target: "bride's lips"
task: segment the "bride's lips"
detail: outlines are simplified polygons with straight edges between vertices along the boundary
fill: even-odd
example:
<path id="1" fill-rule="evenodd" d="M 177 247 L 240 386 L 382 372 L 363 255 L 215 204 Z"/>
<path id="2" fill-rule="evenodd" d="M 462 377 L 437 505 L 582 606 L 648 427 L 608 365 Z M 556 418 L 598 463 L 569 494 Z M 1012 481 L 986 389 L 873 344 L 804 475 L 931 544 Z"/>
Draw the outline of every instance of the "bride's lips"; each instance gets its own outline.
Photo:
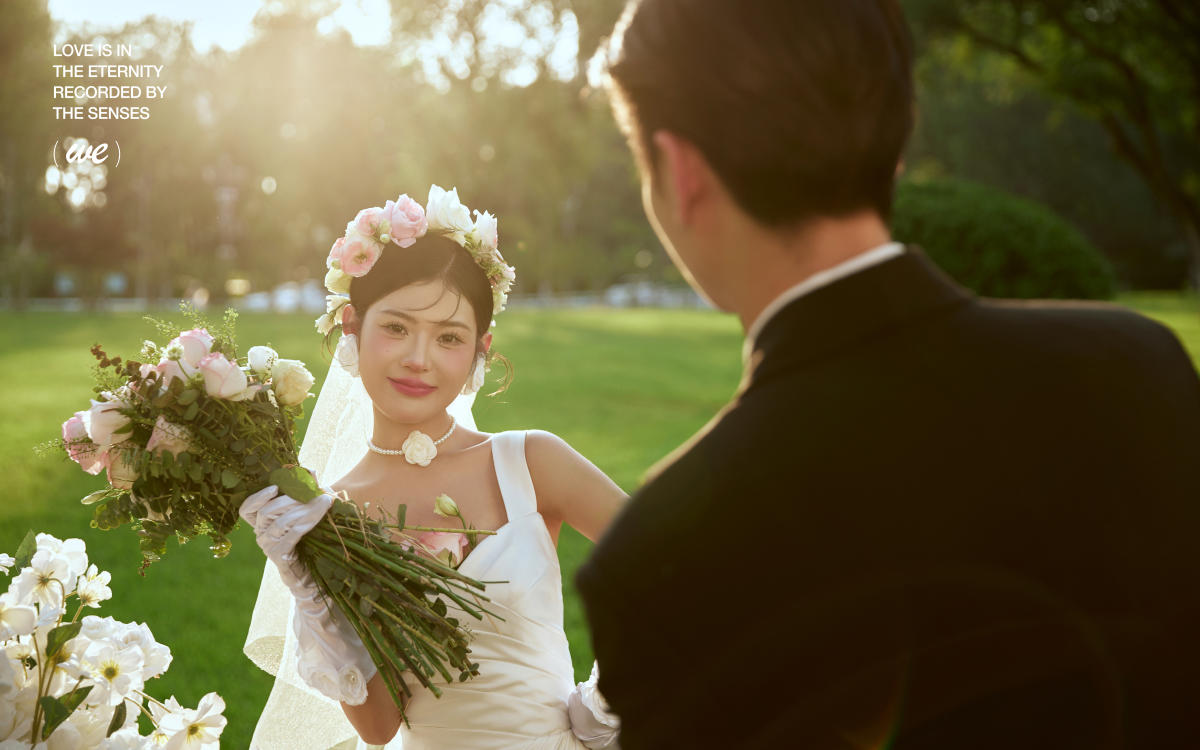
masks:
<path id="1" fill-rule="evenodd" d="M 417 397 L 425 396 L 430 394 L 436 390 L 436 386 L 432 386 L 417 379 L 407 378 L 398 379 L 388 378 L 389 381 L 396 390 L 407 395 Z"/>

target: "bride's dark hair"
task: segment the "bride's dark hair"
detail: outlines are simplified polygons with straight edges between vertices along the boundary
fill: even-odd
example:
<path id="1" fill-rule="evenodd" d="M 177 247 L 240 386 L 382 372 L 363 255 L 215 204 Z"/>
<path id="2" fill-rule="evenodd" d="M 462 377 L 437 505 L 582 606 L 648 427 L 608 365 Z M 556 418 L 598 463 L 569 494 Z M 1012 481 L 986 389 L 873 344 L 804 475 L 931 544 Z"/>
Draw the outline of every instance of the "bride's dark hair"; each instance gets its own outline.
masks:
<path id="1" fill-rule="evenodd" d="M 389 244 L 383 251 L 378 261 L 366 275 L 352 279 L 349 292 L 350 300 L 360 316 L 364 316 L 371 305 L 391 292 L 411 284 L 423 282 L 443 281 L 448 289 L 465 298 L 471 304 L 479 338 L 488 332 L 493 313 L 493 299 L 491 286 L 483 271 L 466 250 L 450 239 L 437 235 L 426 235 L 406 249 Z"/>
<path id="2" fill-rule="evenodd" d="M 371 306 L 383 297 L 396 290 L 415 283 L 442 281 L 448 290 L 467 300 L 473 309 L 478 339 L 489 332 L 494 310 L 494 301 L 491 285 L 483 270 L 463 247 L 443 236 L 426 234 L 406 249 L 389 244 L 366 276 L 352 278 L 349 293 L 350 299 L 361 321 Z M 506 358 L 492 350 L 487 353 L 486 360 L 489 365 L 498 361 L 505 369 L 505 377 L 493 395 L 506 389 L 511 381 L 513 373 L 512 365 Z"/>

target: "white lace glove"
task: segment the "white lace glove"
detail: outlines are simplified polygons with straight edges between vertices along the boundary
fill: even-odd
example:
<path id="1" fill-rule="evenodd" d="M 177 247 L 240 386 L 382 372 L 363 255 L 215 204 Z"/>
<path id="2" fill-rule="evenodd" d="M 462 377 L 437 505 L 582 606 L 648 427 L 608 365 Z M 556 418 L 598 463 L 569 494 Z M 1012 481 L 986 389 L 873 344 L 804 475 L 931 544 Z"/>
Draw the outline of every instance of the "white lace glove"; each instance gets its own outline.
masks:
<path id="1" fill-rule="evenodd" d="M 610 712 L 608 704 L 598 689 L 598 664 L 594 662 L 590 677 L 586 682 L 578 683 L 568 697 L 568 713 L 572 731 L 585 746 L 594 750 L 619 750 L 618 739 L 620 720 L 616 715 Z"/>
<path id="2" fill-rule="evenodd" d="M 319 522 L 332 505 L 333 498 L 326 493 L 304 504 L 284 495 L 279 495 L 277 486 L 271 485 L 249 496 L 240 507 L 239 514 L 253 527 L 257 543 L 278 569 L 282 580 L 292 593 L 295 601 L 294 629 L 298 642 L 297 672 L 306 683 L 331 699 L 353 705 L 361 705 L 367 698 L 366 684 L 375 674 L 377 669 L 358 636 L 342 614 L 326 605 L 310 575 L 296 557 L 295 548 L 299 540 Z"/>

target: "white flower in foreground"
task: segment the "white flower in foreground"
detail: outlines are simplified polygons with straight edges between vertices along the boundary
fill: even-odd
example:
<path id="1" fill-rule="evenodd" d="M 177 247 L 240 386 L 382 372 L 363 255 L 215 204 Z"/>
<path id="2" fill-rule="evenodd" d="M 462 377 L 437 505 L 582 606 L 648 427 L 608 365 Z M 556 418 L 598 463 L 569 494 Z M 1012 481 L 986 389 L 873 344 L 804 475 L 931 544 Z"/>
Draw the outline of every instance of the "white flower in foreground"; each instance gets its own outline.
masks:
<path id="1" fill-rule="evenodd" d="M 18 603 L 11 594 L 0 595 L 0 640 L 8 640 L 14 637 L 29 635 L 34 631 L 37 617 L 37 612 L 33 606 Z"/>
<path id="2" fill-rule="evenodd" d="M 143 663 L 141 651 L 135 648 L 119 648 L 107 643 L 98 643 L 84 657 L 84 662 L 95 685 L 87 699 L 89 703 L 111 706 L 116 706 L 135 690 L 141 690 L 144 684 L 141 678 Z"/>
<path id="3" fill-rule="evenodd" d="M 75 588 L 76 576 L 68 559 L 47 549 L 39 549 L 33 556 L 29 565 L 13 580 L 10 590 L 15 591 L 17 600 L 23 603 L 34 602 L 40 605 L 43 610 L 61 608 L 66 598 Z"/>
<path id="4" fill-rule="evenodd" d="M 153 736 L 147 737 L 140 735 L 136 726 L 119 730 L 107 738 L 105 742 L 100 745 L 101 750 L 148 750 L 155 747 Z"/>
<path id="5" fill-rule="evenodd" d="M 181 750 L 214 746 L 219 746 L 219 738 L 228 720 L 221 714 L 225 709 L 225 701 L 217 693 L 208 693 L 201 700 L 196 710 L 173 713 L 161 722 L 174 731 L 166 746 L 167 750 Z"/>
<path id="6" fill-rule="evenodd" d="M 50 534 L 40 533 L 36 535 L 37 550 L 45 550 L 65 557 L 69 563 L 71 571 L 77 576 L 83 574 L 89 564 L 86 552 L 86 546 L 83 540 L 78 538 L 69 538 L 65 540 L 60 540 Z"/>
<path id="7" fill-rule="evenodd" d="M 301 361 L 290 359 L 279 359 L 272 370 L 272 386 L 279 402 L 285 405 L 298 405 L 311 395 L 309 390 L 315 382 L 313 376 Z"/>
<path id="8" fill-rule="evenodd" d="M 106 571 L 99 571 L 97 566 L 93 564 L 88 569 L 84 576 L 79 579 L 76 592 L 81 604 L 94 608 L 99 608 L 100 602 L 108 600 L 112 597 L 112 592 L 108 585 L 111 581 L 111 574 Z"/>
<path id="9" fill-rule="evenodd" d="M 14 558 L 6 553 L 0 553 L 0 572 L 7 575 L 12 567 L 15 565 L 15 558 Z"/>
<path id="10" fill-rule="evenodd" d="M 173 659 L 170 648 L 157 642 L 149 628 L 144 622 L 138 624 L 123 624 L 124 628 L 118 636 L 120 642 L 128 646 L 140 649 L 143 661 L 142 677 L 143 681 L 151 679 L 164 673 L 169 667 Z"/>

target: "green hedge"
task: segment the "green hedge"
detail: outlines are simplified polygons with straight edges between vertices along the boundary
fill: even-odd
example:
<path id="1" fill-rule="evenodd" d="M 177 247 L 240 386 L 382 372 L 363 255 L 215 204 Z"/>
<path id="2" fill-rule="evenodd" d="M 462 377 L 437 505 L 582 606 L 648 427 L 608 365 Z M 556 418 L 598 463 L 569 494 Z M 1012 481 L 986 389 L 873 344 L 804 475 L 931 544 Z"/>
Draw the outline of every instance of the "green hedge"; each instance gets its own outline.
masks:
<path id="1" fill-rule="evenodd" d="M 919 245 L 938 265 L 961 284 L 987 297 L 1108 299 L 1115 294 L 1115 275 L 1106 258 L 1076 229 L 1045 206 L 984 185 L 952 180 L 901 182 L 897 189 L 893 218 L 893 234 L 897 240 Z"/>

